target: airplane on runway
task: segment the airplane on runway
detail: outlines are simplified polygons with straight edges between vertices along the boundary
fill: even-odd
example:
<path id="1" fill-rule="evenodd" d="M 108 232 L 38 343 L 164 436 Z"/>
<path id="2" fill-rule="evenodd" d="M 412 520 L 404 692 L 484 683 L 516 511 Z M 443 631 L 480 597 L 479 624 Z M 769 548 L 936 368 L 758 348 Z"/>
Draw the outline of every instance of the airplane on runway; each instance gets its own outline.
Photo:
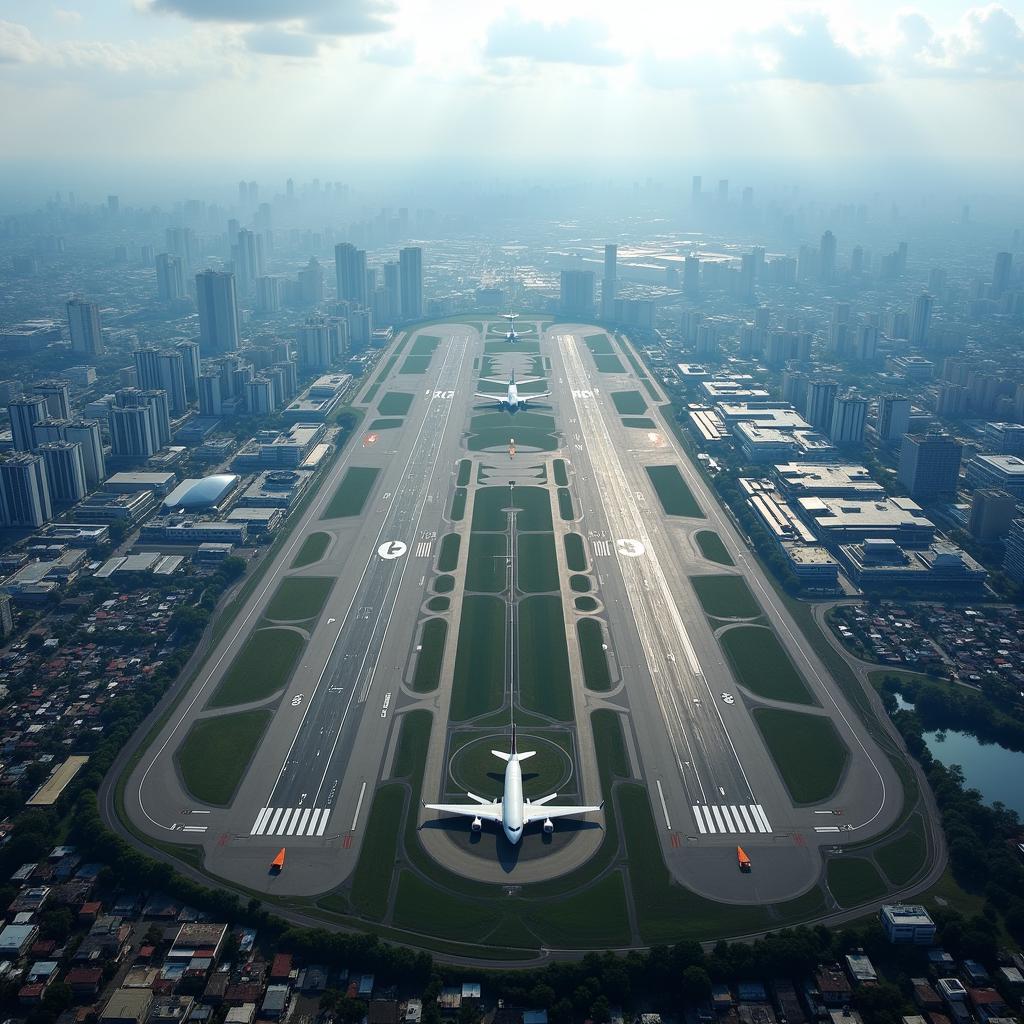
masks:
<path id="1" fill-rule="evenodd" d="M 506 334 L 506 341 L 510 343 L 515 344 L 518 340 L 518 336 L 515 329 L 515 320 L 521 314 L 509 312 L 511 313 L 502 314 L 503 318 L 509 321 L 509 330 Z"/>
<path id="2" fill-rule="evenodd" d="M 449 814 L 473 818 L 471 827 L 474 832 L 481 832 L 483 820 L 501 824 L 505 835 L 512 845 L 518 844 L 527 824 L 543 820 L 543 832 L 550 835 L 554 830 L 553 818 L 581 815 L 603 810 L 603 802 L 598 806 L 550 806 L 549 802 L 557 797 L 557 792 L 533 802 L 523 798 L 521 762 L 534 755 L 535 751 L 517 752 L 516 729 L 513 721 L 510 753 L 492 750 L 493 754 L 507 763 L 504 779 L 504 791 L 501 800 L 492 802 L 471 793 L 466 794 L 475 803 L 469 804 L 424 804 L 425 808 Z"/>
<path id="3" fill-rule="evenodd" d="M 511 413 L 521 406 L 525 406 L 528 402 L 549 397 L 551 393 L 547 391 L 538 394 L 520 395 L 518 391 L 519 385 L 529 384 L 544 379 L 539 377 L 530 377 L 524 378 L 517 382 L 513 372 L 511 379 L 507 382 L 491 378 L 481 378 L 482 382 L 507 386 L 507 391 L 505 396 L 476 392 L 473 397 L 495 401 L 500 405 L 507 407 Z"/>

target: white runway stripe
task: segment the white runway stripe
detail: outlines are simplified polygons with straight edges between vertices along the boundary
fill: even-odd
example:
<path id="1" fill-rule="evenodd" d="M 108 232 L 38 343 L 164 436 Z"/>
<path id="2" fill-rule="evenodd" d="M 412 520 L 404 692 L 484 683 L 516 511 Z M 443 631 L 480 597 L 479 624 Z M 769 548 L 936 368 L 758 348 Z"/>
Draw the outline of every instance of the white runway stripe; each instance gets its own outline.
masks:
<path id="1" fill-rule="evenodd" d="M 772 829 L 761 805 L 693 805 L 691 807 L 698 830 L 701 835 L 754 834 L 770 833 Z"/>
<path id="2" fill-rule="evenodd" d="M 595 556 L 610 557 L 611 553 L 611 544 L 607 541 L 594 541 L 593 544 Z"/>
<path id="3" fill-rule="evenodd" d="M 417 544 L 416 551 L 416 557 L 430 557 L 432 546 L 432 541 L 422 541 Z"/>
<path id="4" fill-rule="evenodd" d="M 283 808 L 263 807 L 259 812 L 250 831 L 250 835 L 283 836 L 323 836 L 330 809 L 312 808 Z"/>

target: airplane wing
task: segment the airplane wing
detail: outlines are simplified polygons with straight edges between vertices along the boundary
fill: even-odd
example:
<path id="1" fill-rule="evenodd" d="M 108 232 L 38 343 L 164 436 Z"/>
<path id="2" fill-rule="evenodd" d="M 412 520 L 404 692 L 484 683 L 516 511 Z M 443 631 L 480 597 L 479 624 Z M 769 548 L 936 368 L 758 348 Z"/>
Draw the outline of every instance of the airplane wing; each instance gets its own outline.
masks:
<path id="1" fill-rule="evenodd" d="M 479 817 L 483 820 L 499 823 L 502 821 L 502 811 L 501 804 L 497 802 L 488 802 L 473 804 L 424 804 L 425 809 L 435 810 L 445 814 L 470 817 L 472 818 Z"/>
<path id="2" fill-rule="evenodd" d="M 591 812 L 603 811 L 603 803 L 599 806 L 552 806 L 544 804 L 539 800 L 524 806 L 524 813 L 525 823 L 570 816 L 581 816 Z"/>
<path id="3" fill-rule="evenodd" d="M 492 378 L 479 378 L 479 383 L 486 383 L 496 385 L 507 388 L 509 381 Z M 541 378 L 533 378 L 537 380 Z"/>
<path id="4" fill-rule="evenodd" d="M 524 385 L 533 383 L 539 381 L 546 379 L 542 377 L 525 377 L 514 381 L 518 385 Z"/>
<path id="5" fill-rule="evenodd" d="M 474 398 L 501 402 L 505 401 L 506 395 L 502 393 L 489 393 L 474 392 Z"/>
<path id="6" fill-rule="evenodd" d="M 538 400 L 550 397 L 551 393 L 550 391 L 534 394 L 528 394 L 520 396 L 520 401 L 529 402 Z"/>

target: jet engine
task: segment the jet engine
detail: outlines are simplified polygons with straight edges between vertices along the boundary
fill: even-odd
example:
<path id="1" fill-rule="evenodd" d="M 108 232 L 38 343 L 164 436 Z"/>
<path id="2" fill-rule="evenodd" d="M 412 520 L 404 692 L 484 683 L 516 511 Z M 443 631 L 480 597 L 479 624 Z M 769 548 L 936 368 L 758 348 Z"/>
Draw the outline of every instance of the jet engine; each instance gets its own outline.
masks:
<path id="1" fill-rule="evenodd" d="M 472 832 L 480 832 L 482 829 L 482 820 L 478 815 L 472 821 L 471 826 Z"/>
<path id="2" fill-rule="evenodd" d="M 543 824 L 543 832 L 546 834 L 552 834 L 554 830 L 554 826 L 553 822 L 550 818 L 546 818 Z"/>

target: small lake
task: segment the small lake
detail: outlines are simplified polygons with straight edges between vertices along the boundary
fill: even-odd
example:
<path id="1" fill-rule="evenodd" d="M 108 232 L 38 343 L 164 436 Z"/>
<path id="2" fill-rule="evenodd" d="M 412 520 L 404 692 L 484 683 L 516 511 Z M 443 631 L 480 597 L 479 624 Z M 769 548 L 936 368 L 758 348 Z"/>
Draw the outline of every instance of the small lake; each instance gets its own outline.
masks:
<path id="1" fill-rule="evenodd" d="M 978 790 L 987 803 L 1002 802 L 1005 806 L 1014 810 L 1024 819 L 1024 787 L 1019 783 L 1024 773 L 1024 753 L 1008 750 L 996 744 L 983 744 L 971 734 L 949 730 L 925 732 L 923 737 L 932 756 L 946 766 L 960 764 L 967 786 Z M 914 706 L 896 694 L 899 709 L 912 710 Z"/>

